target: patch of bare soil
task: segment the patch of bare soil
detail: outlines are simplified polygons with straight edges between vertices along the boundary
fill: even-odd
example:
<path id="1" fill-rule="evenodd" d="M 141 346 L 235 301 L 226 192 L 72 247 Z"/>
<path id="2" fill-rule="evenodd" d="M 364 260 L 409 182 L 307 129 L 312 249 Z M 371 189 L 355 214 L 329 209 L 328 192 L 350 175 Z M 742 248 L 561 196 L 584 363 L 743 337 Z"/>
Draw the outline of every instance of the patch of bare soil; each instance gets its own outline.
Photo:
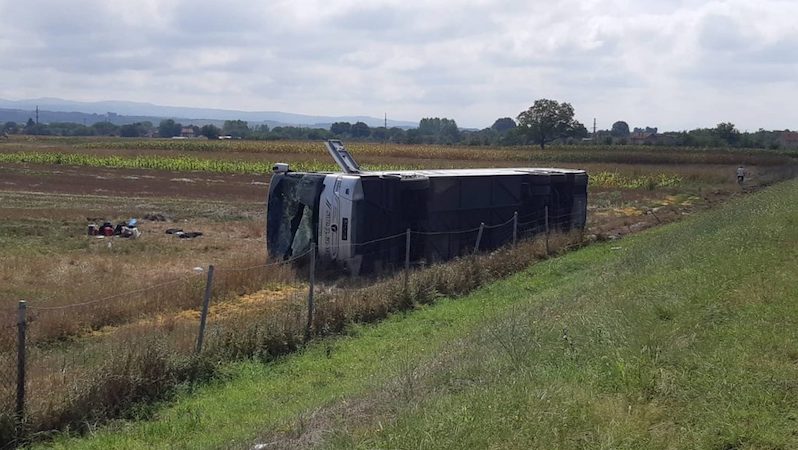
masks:
<path id="1" fill-rule="evenodd" d="M 0 169 L 0 190 L 85 195 L 101 195 L 111 197 L 160 197 L 239 201 L 264 201 L 268 191 L 269 174 L 258 175 L 244 174 L 219 174 L 203 172 L 176 172 L 138 169 L 118 169 L 31 164 L 1 164 Z"/>

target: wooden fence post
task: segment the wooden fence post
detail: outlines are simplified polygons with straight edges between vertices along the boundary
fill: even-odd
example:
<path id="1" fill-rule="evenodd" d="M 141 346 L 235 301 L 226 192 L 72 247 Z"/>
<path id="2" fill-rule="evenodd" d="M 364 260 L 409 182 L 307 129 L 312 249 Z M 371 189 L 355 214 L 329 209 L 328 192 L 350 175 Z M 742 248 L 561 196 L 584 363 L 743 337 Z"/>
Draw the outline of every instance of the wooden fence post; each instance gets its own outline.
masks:
<path id="1" fill-rule="evenodd" d="M 518 211 L 514 212 L 513 221 L 513 234 L 512 241 L 514 246 L 515 246 L 517 242 L 518 222 Z"/>
<path id="2" fill-rule="evenodd" d="M 483 221 L 480 225 L 475 245 L 474 252 L 475 253 L 477 253 L 479 249 L 484 229 L 485 225 Z"/>
<path id="3" fill-rule="evenodd" d="M 548 208 L 547 204 L 544 208 L 545 231 L 545 247 L 546 255 L 549 255 L 550 252 L 549 247 L 549 215 Z"/>
<path id="4" fill-rule="evenodd" d="M 25 399 L 26 389 L 25 390 L 26 377 L 26 301 L 19 301 L 18 306 L 18 315 L 17 319 L 18 331 L 17 362 L 17 381 L 16 404 L 15 412 L 16 416 L 16 428 L 17 441 L 20 442 L 24 436 L 25 408 Z"/>
<path id="5" fill-rule="evenodd" d="M 304 338 L 305 342 L 310 341 L 313 322 L 315 306 L 314 303 L 315 278 L 316 254 L 316 244 L 312 243 L 311 245 L 309 269 L 309 287 L 307 301 L 307 320 Z"/>
<path id="6" fill-rule="evenodd" d="M 203 305 L 201 313 L 199 329 L 196 348 L 196 354 L 200 353 L 202 349 L 208 313 L 211 298 L 214 270 L 214 266 L 209 264 L 206 283 L 203 301 Z"/>

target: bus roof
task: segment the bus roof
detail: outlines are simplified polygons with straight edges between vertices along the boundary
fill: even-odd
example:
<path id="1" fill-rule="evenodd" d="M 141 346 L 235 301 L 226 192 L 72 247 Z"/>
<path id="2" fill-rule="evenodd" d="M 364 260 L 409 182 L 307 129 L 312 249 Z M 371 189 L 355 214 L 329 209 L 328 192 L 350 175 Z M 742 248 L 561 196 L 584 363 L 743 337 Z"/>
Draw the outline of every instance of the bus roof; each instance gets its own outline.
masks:
<path id="1" fill-rule="evenodd" d="M 537 175 L 568 174 L 585 174 L 585 170 L 553 168 L 471 168 L 469 169 L 426 169 L 394 171 L 386 171 L 364 172 L 360 174 L 346 174 L 350 176 L 359 176 L 363 177 L 378 176 L 397 176 L 408 177 L 421 176 L 428 177 L 469 176 L 498 176 L 530 174 Z"/>

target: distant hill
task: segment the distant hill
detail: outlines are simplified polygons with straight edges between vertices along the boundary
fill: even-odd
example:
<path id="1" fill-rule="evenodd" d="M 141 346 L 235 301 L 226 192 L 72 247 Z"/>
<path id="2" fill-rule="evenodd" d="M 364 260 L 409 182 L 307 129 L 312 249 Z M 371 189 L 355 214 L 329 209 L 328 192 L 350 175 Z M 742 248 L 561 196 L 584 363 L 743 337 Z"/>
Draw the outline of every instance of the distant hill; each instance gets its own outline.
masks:
<path id="1" fill-rule="evenodd" d="M 26 122 L 29 117 L 34 117 L 34 111 L 38 105 L 40 122 L 72 122 L 89 124 L 107 120 L 118 125 L 148 120 L 156 124 L 162 119 L 170 118 L 182 123 L 199 125 L 210 124 L 220 125 L 226 120 L 245 120 L 251 125 L 266 124 L 270 126 L 295 126 L 327 128 L 334 122 L 356 122 L 361 121 L 372 127 L 382 126 L 385 121 L 381 118 L 362 116 L 316 116 L 273 111 L 247 111 L 166 106 L 145 103 L 116 101 L 80 102 L 54 98 L 36 98 L 38 99 L 15 100 L 0 99 L 0 121 Z M 392 120 L 388 119 L 388 126 L 405 128 L 416 127 L 418 122 Z"/>

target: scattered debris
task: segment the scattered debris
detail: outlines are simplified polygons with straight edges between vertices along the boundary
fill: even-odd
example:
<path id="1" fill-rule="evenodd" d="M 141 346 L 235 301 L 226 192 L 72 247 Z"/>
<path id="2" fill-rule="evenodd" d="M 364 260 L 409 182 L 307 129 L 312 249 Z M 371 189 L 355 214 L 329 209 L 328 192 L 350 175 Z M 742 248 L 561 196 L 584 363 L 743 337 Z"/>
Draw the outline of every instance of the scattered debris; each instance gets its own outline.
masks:
<path id="1" fill-rule="evenodd" d="M 141 232 L 137 226 L 137 219 L 132 218 L 125 222 L 120 222 L 115 226 L 109 221 L 103 219 L 87 218 L 91 223 L 88 224 L 87 232 L 88 236 L 93 236 L 101 238 L 117 236 L 123 238 L 137 239 L 141 236 Z M 102 226 L 98 226 L 95 222 L 102 222 Z"/>
<path id="2" fill-rule="evenodd" d="M 166 234 L 170 234 L 182 239 L 191 239 L 202 236 L 203 234 L 202 232 L 192 231 L 186 232 L 181 229 L 170 228 L 165 231 Z"/>

